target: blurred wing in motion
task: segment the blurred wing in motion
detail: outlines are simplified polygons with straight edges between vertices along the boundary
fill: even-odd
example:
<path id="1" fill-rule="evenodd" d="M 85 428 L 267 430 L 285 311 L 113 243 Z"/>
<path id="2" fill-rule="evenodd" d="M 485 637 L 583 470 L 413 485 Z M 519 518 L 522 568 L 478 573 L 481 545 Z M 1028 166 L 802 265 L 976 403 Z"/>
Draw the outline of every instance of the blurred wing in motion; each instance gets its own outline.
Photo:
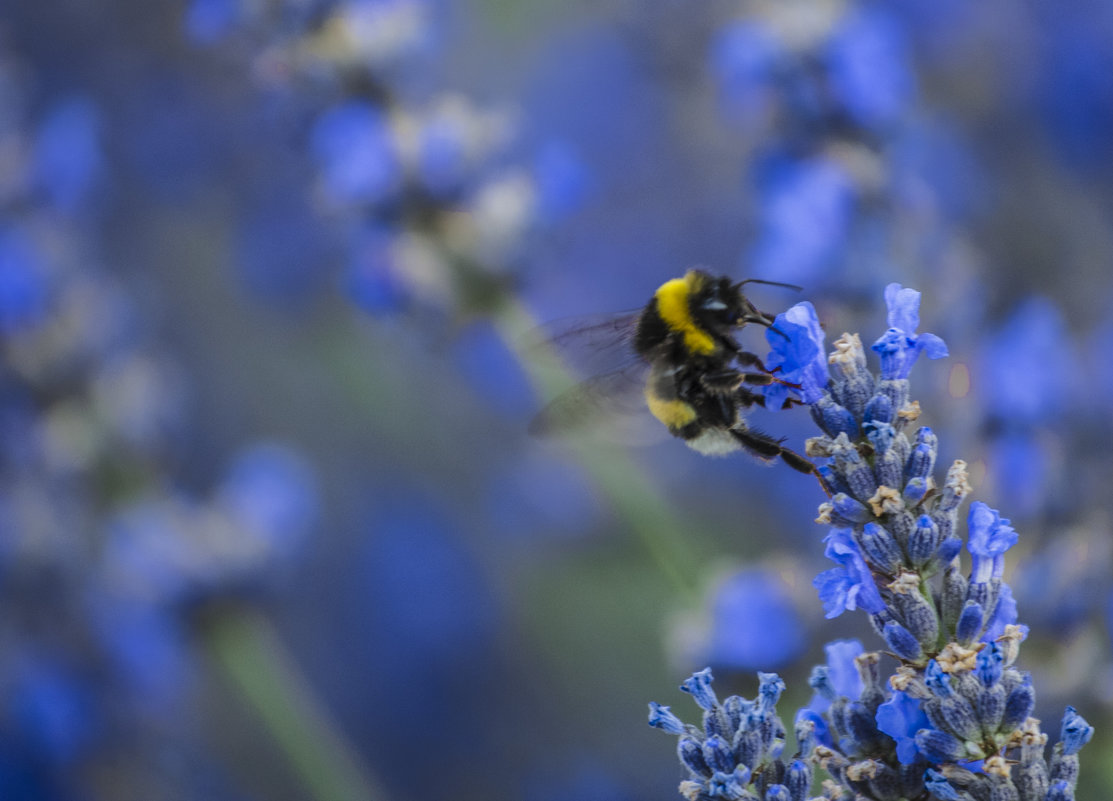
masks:
<path id="1" fill-rule="evenodd" d="M 581 434 L 588 434 L 615 442 L 633 444 L 659 440 L 667 431 L 650 416 L 645 399 L 645 382 L 650 364 L 640 359 L 625 367 L 589 378 L 559 395 L 534 418 L 529 429 L 531 434 L 542 437 Z"/>
<path id="2" fill-rule="evenodd" d="M 574 317 L 554 321 L 539 327 L 526 336 L 526 353 L 539 360 L 556 357 L 570 370 L 581 376 L 598 376 L 623 370 L 640 361 L 633 347 L 633 339 L 642 310 L 626 312 Z"/>

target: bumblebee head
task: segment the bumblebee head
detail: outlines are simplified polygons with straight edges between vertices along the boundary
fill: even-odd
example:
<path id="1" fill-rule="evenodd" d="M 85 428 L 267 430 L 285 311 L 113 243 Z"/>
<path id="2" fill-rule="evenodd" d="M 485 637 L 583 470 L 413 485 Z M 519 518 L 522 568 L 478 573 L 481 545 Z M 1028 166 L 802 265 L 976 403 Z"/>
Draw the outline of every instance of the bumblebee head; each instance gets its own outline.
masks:
<path id="1" fill-rule="evenodd" d="M 756 323 L 767 327 L 772 325 L 773 320 L 756 308 L 743 293 L 742 288 L 746 281 L 732 283 L 728 277 L 717 277 L 699 270 L 690 270 L 685 277 L 689 290 L 689 300 L 692 318 L 704 329 L 714 334 L 723 335 L 748 323 Z"/>

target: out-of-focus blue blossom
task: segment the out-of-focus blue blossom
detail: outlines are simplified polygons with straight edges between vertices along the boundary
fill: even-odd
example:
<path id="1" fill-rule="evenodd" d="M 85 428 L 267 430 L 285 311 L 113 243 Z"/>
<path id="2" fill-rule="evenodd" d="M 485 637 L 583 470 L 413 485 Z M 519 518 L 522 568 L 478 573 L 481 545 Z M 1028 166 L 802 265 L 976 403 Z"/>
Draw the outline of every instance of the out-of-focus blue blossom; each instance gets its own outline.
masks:
<path id="1" fill-rule="evenodd" d="M 1069 331 L 1059 310 L 1047 298 L 1033 297 L 1022 302 L 998 330 L 984 338 L 977 365 L 979 381 L 975 384 L 992 414 L 1012 427 L 1052 423 L 1070 408 L 1080 390 L 1078 357 Z M 1049 370 L 1057 377 L 1055 381 L 1043 380 Z"/>
<path id="2" fill-rule="evenodd" d="M 88 97 L 76 97 L 61 102 L 51 109 L 41 125 L 36 143 L 35 166 L 37 182 L 47 194 L 54 206 L 67 213 L 72 213 L 82 206 L 103 170 L 103 158 L 100 139 L 101 122 L 95 104 Z"/>
<path id="3" fill-rule="evenodd" d="M 832 89 L 850 116 L 859 124 L 868 128 L 879 128 L 893 124 L 911 101 L 915 86 L 915 80 L 908 61 L 908 54 L 902 28 L 891 15 L 877 6 L 851 11 L 835 29 L 827 45 L 827 65 Z"/>
<path id="4" fill-rule="evenodd" d="M 15 227 L 0 228 L 0 335 L 9 336 L 34 327 L 42 320 L 46 312 L 50 292 L 46 265 L 38 246 L 27 232 Z"/>
<path id="5" fill-rule="evenodd" d="M 774 326 L 766 331 L 765 336 L 771 350 L 765 366 L 772 371 L 777 371 L 778 377 L 789 383 L 800 384 L 800 397 L 808 404 L 817 403 L 829 380 L 825 347 L 825 335 L 811 303 L 806 301 L 795 305 L 775 318 Z M 777 410 L 788 396 L 789 388 L 782 384 L 776 383 L 764 388 L 768 408 Z"/>
<path id="6" fill-rule="evenodd" d="M 213 44 L 230 32 L 241 22 L 243 15 L 243 0 L 191 0 L 185 12 L 185 29 L 190 38 L 201 44 Z"/>
<path id="7" fill-rule="evenodd" d="M 802 623 L 783 577 L 767 569 L 745 569 L 730 574 L 715 584 L 709 595 L 709 618 L 706 628 L 706 636 L 693 646 L 692 660 L 741 671 L 783 666 L 798 656 L 805 646 L 805 634 Z"/>
<path id="8" fill-rule="evenodd" d="M 249 447 L 235 457 L 218 492 L 218 497 L 234 518 L 263 539 L 278 553 L 289 556 L 299 551 L 309 531 L 315 524 L 319 514 L 319 501 L 315 479 L 309 465 L 295 450 L 276 443 L 263 443 Z"/>
<path id="9" fill-rule="evenodd" d="M 118 694 L 136 697 L 142 707 L 160 712 L 172 712 L 189 692 L 196 659 L 183 621 L 170 608 L 152 603 L 147 598 L 137 597 L 110 587 L 92 593 L 86 601 L 87 613 L 91 628 L 118 674 Z"/>
<path id="10" fill-rule="evenodd" d="M 781 46 L 767 27 L 755 21 L 737 20 L 724 26 L 717 31 L 711 47 L 710 69 L 719 91 L 721 103 L 727 114 L 750 127 L 764 117 L 772 100 Z"/>
<path id="11" fill-rule="evenodd" d="M 878 707 L 876 718 L 878 728 L 896 742 L 897 756 L 902 764 L 912 764 L 917 760 L 919 753 L 916 745 L 915 736 L 918 731 L 929 726 L 928 719 L 921 707 L 921 702 L 900 691 L 895 691 L 890 699 Z"/>
<path id="12" fill-rule="evenodd" d="M 852 179 L 837 162 L 823 157 L 800 160 L 778 156 L 763 167 L 757 181 L 757 190 L 760 200 L 758 238 L 747 261 L 755 274 L 795 283 L 808 284 L 833 264 L 845 243 L 855 205 L 856 190 Z"/>
<path id="13" fill-rule="evenodd" d="M 355 233 L 347 268 L 344 272 L 341 281 L 344 292 L 357 307 L 371 314 L 380 314 L 401 309 L 407 301 L 412 291 L 400 271 L 397 233 L 384 226 L 370 226 Z"/>
<path id="14" fill-rule="evenodd" d="M 885 299 L 888 309 L 888 330 L 871 348 L 881 355 L 881 374 L 884 379 L 906 379 L 919 354 L 923 352 L 931 359 L 946 357 L 949 353 L 941 337 L 928 333 L 918 334 L 920 295 L 919 291 L 903 288 L 900 284 L 892 283 L 885 288 Z"/>
<path id="15" fill-rule="evenodd" d="M 549 141 L 539 151 L 534 163 L 534 174 L 537 184 L 537 214 L 541 224 L 556 222 L 579 209 L 594 190 L 595 182 L 591 171 L 573 147 L 562 141 Z"/>
<path id="16" fill-rule="evenodd" d="M 41 757 L 54 762 L 65 763 L 74 760 L 95 733 L 95 713 L 92 696 L 84 678 L 74 673 L 58 662 L 44 658 L 32 658 L 21 666 L 21 675 L 13 691 L 11 712 L 25 736 Z"/>
<path id="17" fill-rule="evenodd" d="M 398 157 L 388 121 L 382 111 L 366 102 L 350 101 L 326 111 L 316 123 L 312 135 L 312 150 L 321 170 L 322 188 L 328 198 L 337 203 L 376 203 L 386 198 L 397 189 L 401 177 Z"/>
<path id="18" fill-rule="evenodd" d="M 986 461 L 990 474 L 989 478 L 1000 504 L 1014 510 L 1017 515 L 1023 517 L 1032 517 L 1046 506 L 1054 475 L 1055 455 L 1050 451 L 1046 442 L 1034 432 L 1027 431 L 1007 430 L 990 442 Z"/>
<path id="19" fill-rule="evenodd" d="M 845 611 L 861 608 L 872 614 L 880 613 L 885 607 L 873 578 L 849 529 L 834 529 L 825 537 L 826 547 L 825 556 L 838 563 L 840 567 L 827 570 L 817 576 L 814 582 L 824 607 L 826 618 L 833 618 Z"/>
<path id="20" fill-rule="evenodd" d="M 500 413 L 522 418 L 536 410 L 536 402 L 531 385 L 520 362 L 516 359 L 504 339 L 487 323 L 474 323 L 458 337 L 453 348 L 456 360 L 462 374 L 477 395 L 485 399 L 492 409 Z"/>
<path id="21" fill-rule="evenodd" d="M 1042 23 L 1042 43 L 1045 48 L 1043 66 L 1036 79 L 1037 100 L 1043 113 L 1037 117 L 1047 131 L 1058 155 L 1066 164 L 1081 170 L 1101 163 L 1110 153 L 1109 137 L 1113 129 L 1113 64 L 1108 45 L 1109 19 L 1107 9 L 1087 2 L 1068 13 L 1049 15 Z"/>

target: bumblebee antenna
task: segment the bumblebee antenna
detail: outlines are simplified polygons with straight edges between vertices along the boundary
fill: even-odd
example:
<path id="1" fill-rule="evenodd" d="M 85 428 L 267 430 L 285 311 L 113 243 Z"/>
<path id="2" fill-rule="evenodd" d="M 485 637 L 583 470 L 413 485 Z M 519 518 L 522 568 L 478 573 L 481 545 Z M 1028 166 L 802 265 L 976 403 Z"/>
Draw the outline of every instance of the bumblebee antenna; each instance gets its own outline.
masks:
<path id="1" fill-rule="evenodd" d="M 734 285 L 739 288 L 739 289 L 747 283 L 756 283 L 766 285 L 777 286 L 794 290 L 795 291 L 802 291 L 803 287 L 789 283 L 752 278 L 743 280 Z"/>
<path id="2" fill-rule="evenodd" d="M 757 316 L 748 315 L 742 318 L 743 323 L 756 323 L 774 332 L 787 340 L 789 337 L 782 331 L 775 326 L 774 322 L 767 317 L 763 316 Z"/>

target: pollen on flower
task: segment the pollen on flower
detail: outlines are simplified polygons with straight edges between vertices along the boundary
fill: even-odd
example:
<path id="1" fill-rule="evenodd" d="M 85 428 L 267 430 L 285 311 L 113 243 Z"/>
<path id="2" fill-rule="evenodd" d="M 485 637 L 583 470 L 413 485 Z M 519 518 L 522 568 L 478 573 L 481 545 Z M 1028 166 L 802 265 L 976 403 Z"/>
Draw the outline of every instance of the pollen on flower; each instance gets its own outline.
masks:
<path id="1" fill-rule="evenodd" d="M 987 774 L 994 775 L 1004 778 L 1010 778 L 1010 766 L 1007 760 L 1001 755 L 996 755 L 985 760 L 983 764 L 983 769 Z"/>
<path id="2" fill-rule="evenodd" d="M 831 525 L 832 523 L 831 515 L 834 509 L 833 504 L 825 502 L 818 507 L 818 514 L 814 522 L 823 525 Z"/>
<path id="3" fill-rule="evenodd" d="M 918 400 L 914 400 L 902 407 L 897 414 L 899 418 L 908 422 L 912 422 L 918 419 L 921 414 L 921 407 Z"/>
<path id="4" fill-rule="evenodd" d="M 1020 643 L 1026 638 L 1027 634 L 1025 627 L 1015 624 L 1009 624 L 1005 626 L 1004 633 L 996 639 L 1001 646 L 1004 652 L 1004 664 L 1007 666 L 1013 664 L 1018 656 Z"/>
<path id="5" fill-rule="evenodd" d="M 920 584 L 920 578 L 918 574 L 910 571 L 901 571 L 900 576 L 886 586 L 897 595 L 908 595 L 916 591 Z"/>
<path id="6" fill-rule="evenodd" d="M 985 643 L 978 643 L 968 648 L 953 642 L 949 642 L 935 659 L 944 673 L 955 673 L 972 670 L 976 667 L 977 654 L 985 647 Z"/>
<path id="7" fill-rule="evenodd" d="M 900 491 L 896 489 L 882 485 L 878 489 L 868 502 L 874 514 L 879 517 L 885 514 L 896 513 L 900 511 L 904 508 L 904 502 Z"/>
<path id="8" fill-rule="evenodd" d="M 857 372 L 862 358 L 863 350 L 861 340 L 858 334 L 846 333 L 833 342 L 834 350 L 829 356 L 829 363 L 840 368 L 845 377 L 851 377 Z"/>
<path id="9" fill-rule="evenodd" d="M 1040 720 L 1030 716 L 1019 728 L 1014 731 L 1008 742 L 1007 747 L 1013 747 L 1032 746 L 1040 748 L 1044 747 L 1048 740 L 1047 734 L 1040 731 Z"/>
<path id="10" fill-rule="evenodd" d="M 678 789 L 681 796 L 691 801 L 697 801 L 702 791 L 702 785 L 694 781 L 686 780 L 681 782 Z"/>
<path id="11" fill-rule="evenodd" d="M 874 778 L 878 775 L 879 769 L 878 763 L 873 758 L 852 764 L 846 768 L 846 777 L 852 781 L 866 781 Z"/>

